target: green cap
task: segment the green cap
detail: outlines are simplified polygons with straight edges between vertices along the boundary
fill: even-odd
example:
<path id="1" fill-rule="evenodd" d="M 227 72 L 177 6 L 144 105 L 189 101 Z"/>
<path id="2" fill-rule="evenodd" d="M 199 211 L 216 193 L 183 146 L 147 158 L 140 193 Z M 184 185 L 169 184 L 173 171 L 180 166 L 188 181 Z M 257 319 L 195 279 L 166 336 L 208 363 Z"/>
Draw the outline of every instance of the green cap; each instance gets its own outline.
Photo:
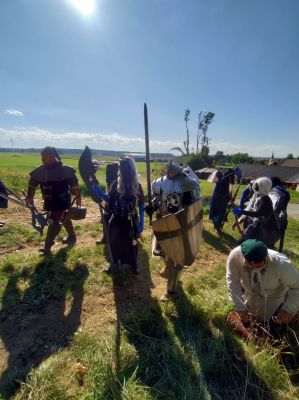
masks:
<path id="1" fill-rule="evenodd" d="M 267 246 L 261 241 L 259 241 L 255 239 L 248 239 L 241 244 L 241 250 L 244 257 L 248 262 L 257 262 L 265 260 L 267 256 L 268 252 Z"/>

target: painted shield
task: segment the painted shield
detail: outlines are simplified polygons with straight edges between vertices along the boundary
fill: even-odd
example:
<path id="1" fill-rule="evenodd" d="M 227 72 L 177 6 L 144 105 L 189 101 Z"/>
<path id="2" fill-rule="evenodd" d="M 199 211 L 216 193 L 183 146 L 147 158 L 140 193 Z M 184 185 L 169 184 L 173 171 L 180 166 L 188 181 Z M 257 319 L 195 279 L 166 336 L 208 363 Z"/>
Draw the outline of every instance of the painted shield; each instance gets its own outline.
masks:
<path id="1" fill-rule="evenodd" d="M 191 205 L 177 212 L 153 221 L 152 224 L 153 231 L 162 249 L 168 257 L 169 257 L 177 264 L 185 266 L 190 266 L 193 262 L 198 253 L 202 234 L 203 213 L 202 202 L 201 198 Z"/>

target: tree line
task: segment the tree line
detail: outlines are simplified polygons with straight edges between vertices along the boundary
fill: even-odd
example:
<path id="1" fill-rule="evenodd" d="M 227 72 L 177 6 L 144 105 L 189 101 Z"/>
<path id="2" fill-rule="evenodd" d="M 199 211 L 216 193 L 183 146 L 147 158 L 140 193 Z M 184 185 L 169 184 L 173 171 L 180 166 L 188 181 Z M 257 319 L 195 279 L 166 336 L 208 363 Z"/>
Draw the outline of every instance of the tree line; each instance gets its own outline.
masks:
<path id="1" fill-rule="evenodd" d="M 270 158 L 255 158 L 246 153 L 239 152 L 234 154 L 227 154 L 225 155 L 223 151 L 217 151 L 215 155 L 210 155 L 210 149 L 211 137 L 209 137 L 207 133 L 210 124 L 214 121 L 215 113 L 210 111 L 202 111 L 198 113 L 197 130 L 195 138 L 195 146 L 191 145 L 189 124 L 191 111 L 188 107 L 186 110 L 185 108 L 184 118 L 186 134 L 186 138 L 183 142 L 183 147 L 174 147 L 170 149 L 170 151 L 175 150 L 180 152 L 181 156 L 178 157 L 178 161 L 180 162 L 189 164 L 193 169 L 198 169 L 207 166 L 214 166 L 217 164 L 232 164 L 234 165 L 242 163 L 266 165 Z M 289 153 L 286 158 L 289 159 L 299 158 L 299 156 L 294 157 L 292 153 Z"/>

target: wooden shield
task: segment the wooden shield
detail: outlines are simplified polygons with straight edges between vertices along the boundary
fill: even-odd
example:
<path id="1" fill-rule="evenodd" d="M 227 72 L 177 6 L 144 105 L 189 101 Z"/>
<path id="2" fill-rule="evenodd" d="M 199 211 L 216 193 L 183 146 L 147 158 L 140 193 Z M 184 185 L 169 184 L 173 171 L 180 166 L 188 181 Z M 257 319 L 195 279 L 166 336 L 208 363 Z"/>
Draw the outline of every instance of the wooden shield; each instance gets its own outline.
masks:
<path id="1" fill-rule="evenodd" d="M 191 205 L 181 210 L 174 214 L 169 214 L 161 219 L 153 220 L 152 225 L 153 231 L 162 249 L 168 257 L 169 257 L 177 264 L 184 266 L 190 266 L 193 262 L 198 253 L 202 234 L 203 211 L 202 204 L 202 198 Z"/>

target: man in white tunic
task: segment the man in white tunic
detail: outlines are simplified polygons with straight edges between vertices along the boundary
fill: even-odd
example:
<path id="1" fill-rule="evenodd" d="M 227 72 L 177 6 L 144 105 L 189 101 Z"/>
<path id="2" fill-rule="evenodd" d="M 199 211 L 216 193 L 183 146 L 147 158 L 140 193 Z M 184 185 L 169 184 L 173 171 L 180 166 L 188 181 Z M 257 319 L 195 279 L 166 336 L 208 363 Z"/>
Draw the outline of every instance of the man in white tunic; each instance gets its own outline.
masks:
<path id="1" fill-rule="evenodd" d="M 262 242 L 254 239 L 250 239 L 245 241 L 239 246 L 232 250 L 227 261 L 227 272 L 226 276 L 229 295 L 235 306 L 236 311 L 244 325 L 254 319 L 264 323 L 272 318 L 273 321 L 281 325 L 290 323 L 299 310 L 299 272 L 286 256 L 273 250 L 267 249 L 266 245 Z"/>

